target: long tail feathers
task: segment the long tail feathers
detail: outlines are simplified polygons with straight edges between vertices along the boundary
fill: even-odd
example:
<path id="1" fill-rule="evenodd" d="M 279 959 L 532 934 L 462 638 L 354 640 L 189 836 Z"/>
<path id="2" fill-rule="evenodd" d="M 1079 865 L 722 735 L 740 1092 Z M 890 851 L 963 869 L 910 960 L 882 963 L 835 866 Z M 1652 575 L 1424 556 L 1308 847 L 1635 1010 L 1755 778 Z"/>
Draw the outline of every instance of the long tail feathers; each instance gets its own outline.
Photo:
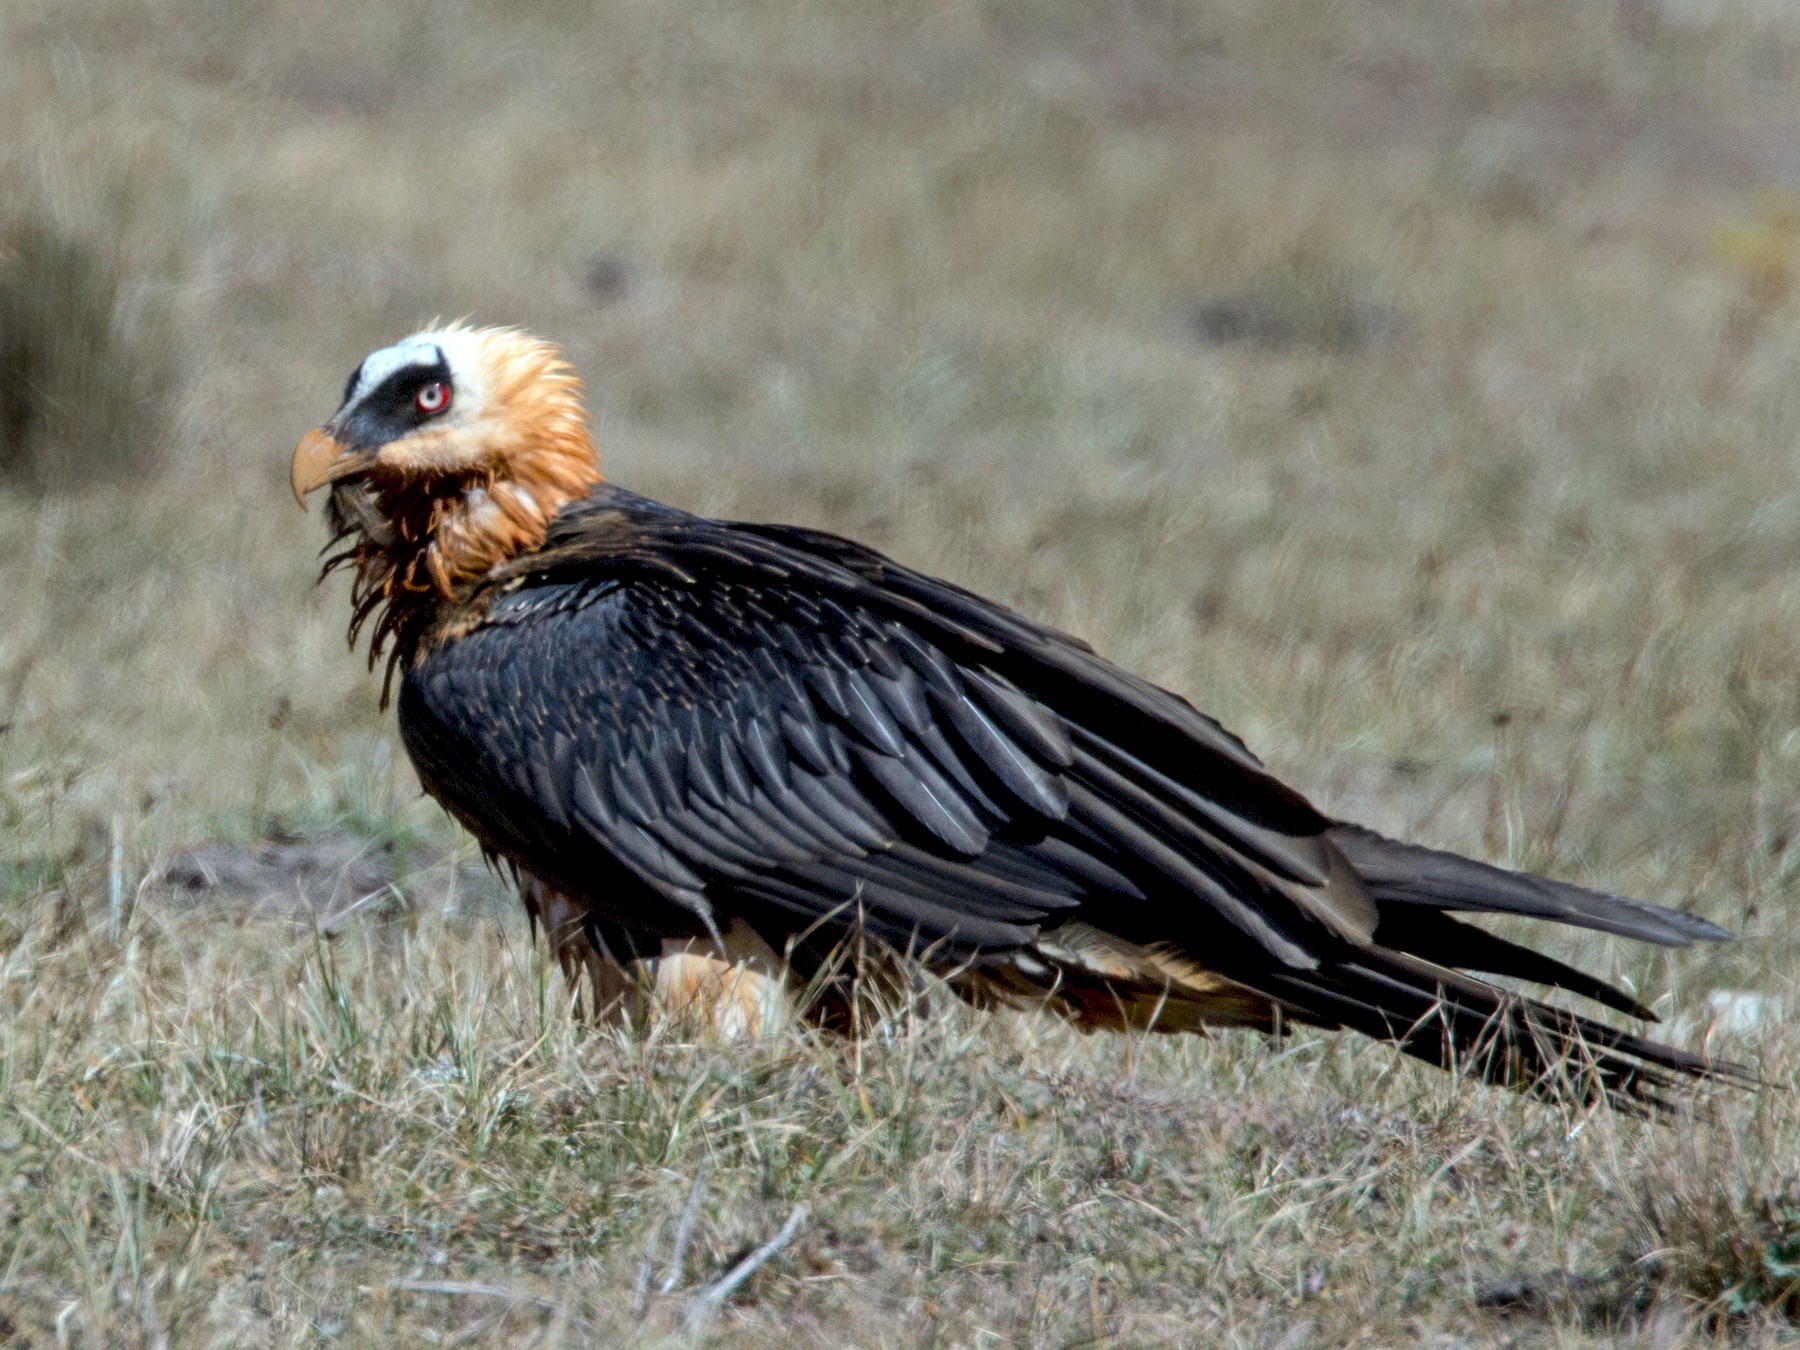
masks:
<path id="1" fill-rule="evenodd" d="M 1728 941 L 1730 932 L 1701 918 L 1632 899 L 1524 873 L 1512 872 L 1454 854 L 1390 840 L 1357 825 L 1339 824 L 1327 836 L 1351 864 L 1380 905 L 1417 905 L 1436 910 L 1508 913 L 1555 921 L 1667 946 L 1686 946 L 1694 941 Z"/>
<path id="2" fill-rule="evenodd" d="M 1443 1067 L 1458 1065 L 1485 1080 L 1549 1096 L 1604 1097 L 1631 1110 L 1666 1106 L 1684 1079 L 1756 1082 L 1750 1071 L 1646 1039 L 1461 973 L 1471 971 L 1557 987 L 1648 1022 L 1655 1016 L 1629 993 L 1557 960 L 1448 916 L 1448 911 L 1526 915 L 1674 947 L 1730 938 L 1728 931 L 1692 915 L 1383 838 L 1358 826 L 1334 827 L 1329 837 L 1358 874 L 1381 912 L 1371 946 L 1312 971 L 1278 972 L 1258 984 L 1305 1020 L 1352 1028 L 1395 1044 L 1405 1053 Z"/>

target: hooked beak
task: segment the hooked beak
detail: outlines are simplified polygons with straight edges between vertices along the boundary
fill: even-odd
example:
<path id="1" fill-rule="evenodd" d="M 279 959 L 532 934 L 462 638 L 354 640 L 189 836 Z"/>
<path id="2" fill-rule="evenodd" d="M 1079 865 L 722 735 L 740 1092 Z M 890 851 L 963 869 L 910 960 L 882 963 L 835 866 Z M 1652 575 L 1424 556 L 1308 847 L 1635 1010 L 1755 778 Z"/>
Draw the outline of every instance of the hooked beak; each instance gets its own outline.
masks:
<path id="1" fill-rule="evenodd" d="M 326 428 L 321 427 L 306 434 L 298 443 L 291 462 L 291 483 L 294 494 L 302 509 L 306 510 L 308 494 L 368 466 L 368 456 L 359 453 L 332 436 Z"/>

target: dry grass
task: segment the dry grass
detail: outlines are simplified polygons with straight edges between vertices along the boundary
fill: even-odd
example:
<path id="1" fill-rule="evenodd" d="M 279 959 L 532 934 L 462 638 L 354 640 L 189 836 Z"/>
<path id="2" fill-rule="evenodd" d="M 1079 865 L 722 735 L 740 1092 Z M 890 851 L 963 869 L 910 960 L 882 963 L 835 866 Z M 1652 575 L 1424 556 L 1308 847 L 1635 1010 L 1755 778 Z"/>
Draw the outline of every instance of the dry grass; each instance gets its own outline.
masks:
<path id="1" fill-rule="evenodd" d="M 1800 1126 L 1791 1092 L 1720 1100 L 1677 1129 L 1565 1117 L 1329 1040 L 1093 1043 L 1030 1019 L 906 1018 L 859 1048 L 789 1039 L 721 1050 L 672 1027 L 628 1039 L 580 1029 L 512 911 L 415 877 L 413 919 L 373 918 L 336 939 L 132 892 L 172 848 L 280 824 L 444 847 L 453 836 L 397 758 L 370 679 L 341 648 L 342 590 L 310 588 L 319 525 L 285 505 L 283 462 L 364 352 L 436 314 L 523 323 L 564 341 L 587 377 L 613 475 L 685 506 L 836 527 L 1063 624 L 1215 712 L 1328 808 L 1433 842 L 1695 908 L 1744 932 L 1731 948 L 1670 957 L 1570 934 L 1556 948 L 1640 989 L 1698 1037 L 1714 990 L 1764 996 L 1762 1025 L 1714 1038 L 1795 1083 L 1800 866 L 1800 503 L 1790 227 L 1800 26 L 1782 7 L 1655 0 L 1086 6 L 1048 3 L 460 6 L 19 0 L 0 8 L 0 115 L 8 190 L 81 203 L 127 293 L 168 303 L 170 359 L 189 373 L 160 478 L 86 493 L 0 496 L 0 1194 L 0 1333 L 41 1344 L 582 1343 L 681 1340 L 686 1297 L 809 1205 L 801 1237 L 751 1278 L 706 1334 L 743 1343 L 1582 1345 L 1791 1338 L 1792 1195 Z M 705 1172 L 681 1290 L 658 1296 L 683 1206 Z M 1253 320 L 1246 342 L 1199 319 L 1224 305 Z"/>

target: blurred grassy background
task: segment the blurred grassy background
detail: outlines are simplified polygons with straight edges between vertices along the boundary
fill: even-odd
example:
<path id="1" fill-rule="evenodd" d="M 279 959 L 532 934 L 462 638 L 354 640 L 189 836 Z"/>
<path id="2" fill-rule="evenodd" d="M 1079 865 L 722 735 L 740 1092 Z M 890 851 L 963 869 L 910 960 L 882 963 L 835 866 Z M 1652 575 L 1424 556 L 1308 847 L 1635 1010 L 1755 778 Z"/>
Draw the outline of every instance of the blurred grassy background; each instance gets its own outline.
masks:
<path id="1" fill-rule="evenodd" d="M 293 1060 L 285 1106 L 262 1078 L 173 1077 L 72 1103 L 67 1083 L 128 1044 L 133 1064 L 246 1052 L 246 1027 L 284 1026 L 323 959 L 310 938 L 140 908 L 125 942 L 104 931 L 111 876 L 133 882 L 185 844 L 327 828 L 453 846 L 376 711 L 377 682 L 342 648 L 343 584 L 311 588 L 322 527 L 286 499 L 285 457 L 364 353 L 439 315 L 524 325 L 563 342 L 586 379 L 610 475 L 626 485 L 710 513 L 790 519 L 840 530 L 1060 624 L 1215 713 L 1327 809 L 1438 844 L 1683 906 L 1744 931 L 1733 947 L 1669 959 L 1569 935 L 1557 948 L 1661 995 L 1695 1035 L 1712 989 L 1796 1007 L 1800 628 L 1800 326 L 1800 16 L 1753 0 L 986 3 L 547 4 L 9 0 L 0 25 L 0 896 L 6 897 L 6 1059 L 20 1197 L 64 1147 L 99 1163 L 70 1173 L 68 1211 L 143 1191 L 94 1237 L 21 1197 L 5 1319 L 93 1339 L 366 1336 L 581 1337 L 537 1306 L 367 1299 L 317 1265 L 342 1250 L 403 1276 L 416 1259 L 315 1211 L 318 1186 L 340 1186 L 390 1236 L 418 1190 L 317 1179 L 304 1128 L 335 1040 Z M 1780 1244 L 1794 1114 L 1765 1103 L 1736 1121 L 1716 1174 L 1618 1123 L 1597 1155 L 1515 1165 L 1493 1216 L 1404 1244 L 1354 1195 L 1306 1241 L 1366 1254 L 1328 1281 L 1251 1207 L 1212 1215 L 1216 1239 L 1285 1274 L 1258 1284 L 1196 1238 L 1162 1274 L 1139 1270 L 1135 1228 L 963 1267 L 916 1249 L 938 1201 L 896 1217 L 875 1265 L 835 1268 L 825 1311 L 805 1312 L 807 1272 L 781 1274 L 733 1334 L 877 1342 L 1342 1344 L 1360 1326 L 1385 1345 L 1447 1336 L 1560 1344 L 1681 1329 L 1747 1277 Z M 1629 1176 L 1709 1177 L 1745 1252 L 1681 1263 L 1674 1323 L 1636 1293 L 1599 1315 L 1573 1295 L 1504 1324 L 1474 1308 L 1484 1271 L 1717 1247 L 1642 1209 Z M 581 1183 L 634 1196 L 618 1223 L 527 1267 L 543 1298 L 617 1304 L 673 1175 L 709 1156 L 719 1193 L 818 1194 L 809 1174 L 715 1149 L 716 1138 Z M 1289 1077 L 1263 1072 L 1255 1101 L 1201 1113 L 1227 1153 L 1279 1115 L 1288 1139 L 1335 1138 L 1390 1063 L 1311 1042 Z M 945 1100 L 989 1100 L 1050 1052 L 1066 1065 L 1058 1093 L 1116 1095 L 1116 1050 L 1014 1023 L 922 1042 Z M 435 1064 L 433 980 L 519 950 L 520 924 L 435 918 L 398 987 L 364 985 L 359 1025 L 387 1027 L 391 1096 L 409 1054 Z M 299 1144 L 227 1145 L 188 1220 L 155 1209 L 156 1167 L 106 1140 L 144 1132 L 144 1159 L 198 1106 L 240 1121 L 256 1083 L 256 1116 L 295 1114 Z M 1444 1159 L 1519 1111 L 1402 1069 L 1406 1108 L 1450 1112 L 1447 1140 L 1384 1185 L 1439 1187 Z M 1215 1046 L 1145 1047 L 1131 1068 L 1166 1093 L 1233 1093 L 1258 1052 L 1227 1037 Z M 917 1164 L 901 1148 L 833 1181 L 852 1210 Z M 447 1195 L 470 1190 L 468 1144 L 420 1126 L 417 1158 L 444 1151 Z M 646 1050 L 568 1034 L 566 1055 L 637 1073 Z M 480 1281 L 519 1262 L 478 1233 L 449 1255 Z M 1160 1123 L 1141 1142 L 1176 1167 L 1196 1126 Z M 1143 1200 L 1207 1230 L 1182 1190 Z M 537 1032 L 490 1048 L 519 1073 Z M 286 1224 L 279 1254 L 229 1256 Z M 252 1011 L 198 1017 L 226 987 Z M 500 981 L 528 1006 L 539 966 Z M 798 1106 L 796 1132 L 843 1130 Z M 1324 1145 L 1292 1165 L 1333 1176 Z"/>

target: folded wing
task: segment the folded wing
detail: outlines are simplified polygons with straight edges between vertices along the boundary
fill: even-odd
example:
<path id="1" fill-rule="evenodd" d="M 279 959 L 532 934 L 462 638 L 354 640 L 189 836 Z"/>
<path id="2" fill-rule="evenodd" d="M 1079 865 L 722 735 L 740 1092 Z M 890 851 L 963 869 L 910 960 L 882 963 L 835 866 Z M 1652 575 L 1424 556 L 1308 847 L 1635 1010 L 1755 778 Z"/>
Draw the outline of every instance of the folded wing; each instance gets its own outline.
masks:
<path id="1" fill-rule="evenodd" d="M 741 918 L 778 949 L 822 951 L 854 931 L 1019 999 L 1029 991 L 1102 1024 L 1108 989 L 1156 1024 L 1159 981 L 1173 1026 L 1213 1020 L 1273 1026 L 1284 1020 L 1356 1028 L 1439 1065 L 1463 1060 L 1492 1081 L 1545 1088 L 1577 1046 L 1600 1092 L 1654 1099 L 1675 1076 L 1707 1072 L 1698 1059 L 1505 990 L 1465 971 L 1550 983 L 1641 1018 L 1648 1012 L 1622 990 L 1451 916 L 1456 911 L 1526 914 L 1675 946 L 1725 933 L 1695 917 L 1390 841 L 1328 819 L 1270 774 L 1235 737 L 1177 697 L 1106 664 L 1082 644 L 830 535 L 701 520 L 607 489 L 560 523 L 547 548 L 499 579 L 471 631 L 430 651 L 406 676 L 401 728 L 426 784 L 492 848 L 589 903 L 608 922 L 651 934 L 704 935 Z"/>

